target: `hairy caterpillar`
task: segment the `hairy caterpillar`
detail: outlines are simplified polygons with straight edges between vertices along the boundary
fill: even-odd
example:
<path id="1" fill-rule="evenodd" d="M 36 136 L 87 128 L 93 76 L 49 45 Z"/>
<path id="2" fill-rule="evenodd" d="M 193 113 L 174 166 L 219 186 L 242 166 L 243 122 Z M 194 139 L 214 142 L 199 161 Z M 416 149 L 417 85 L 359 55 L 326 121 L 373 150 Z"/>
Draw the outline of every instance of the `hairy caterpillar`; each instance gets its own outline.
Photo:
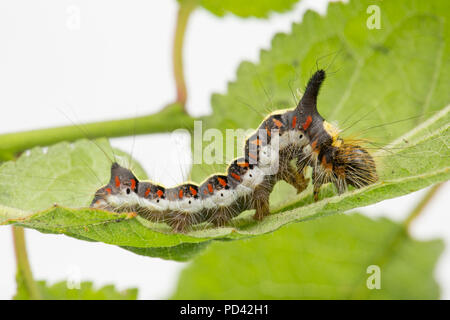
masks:
<path id="1" fill-rule="evenodd" d="M 323 119 L 317 110 L 317 98 L 321 85 L 325 79 L 325 70 L 317 70 L 308 82 L 305 92 L 296 108 L 269 115 L 245 142 L 244 157 L 235 160 L 229 165 L 226 173 L 212 175 L 199 185 L 187 183 L 170 188 L 166 188 L 150 181 L 139 181 L 131 171 L 116 164 L 112 164 L 110 182 L 96 192 L 90 207 L 116 211 L 135 211 L 148 220 L 167 223 L 177 232 L 182 232 L 192 225 L 204 222 L 209 222 L 216 226 L 222 226 L 245 210 L 255 209 L 254 219 L 260 220 L 269 214 L 269 196 L 276 182 L 283 179 L 301 192 L 307 187 L 309 180 L 304 177 L 306 167 L 312 167 L 312 181 L 314 188 L 314 199 L 318 201 L 318 192 L 323 184 L 330 182 L 336 186 L 338 194 L 346 191 L 348 184 L 358 188 L 374 183 L 378 179 L 374 160 L 366 150 L 357 144 L 345 141 L 339 135 L 339 130 Z M 292 161 L 296 161 L 296 167 L 292 165 Z"/>

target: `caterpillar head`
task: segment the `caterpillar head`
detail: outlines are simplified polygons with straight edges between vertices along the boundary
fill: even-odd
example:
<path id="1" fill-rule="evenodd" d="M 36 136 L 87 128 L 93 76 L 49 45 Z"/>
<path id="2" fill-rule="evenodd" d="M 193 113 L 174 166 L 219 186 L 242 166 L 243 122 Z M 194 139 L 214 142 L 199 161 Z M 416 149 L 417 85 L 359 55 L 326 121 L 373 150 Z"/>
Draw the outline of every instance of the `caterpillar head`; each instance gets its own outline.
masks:
<path id="1" fill-rule="evenodd" d="M 132 209 L 139 201 L 137 193 L 139 182 L 135 175 L 130 170 L 123 167 L 116 163 L 113 163 L 111 167 L 111 177 L 108 184 L 97 191 L 90 207 L 108 209 L 112 208 L 115 209 Z"/>
<path id="2" fill-rule="evenodd" d="M 345 180 L 346 183 L 355 187 L 360 188 L 376 182 L 378 178 L 376 171 L 376 165 L 371 155 L 363 148 L 357 145 L 348 143 L 343 143 L 340 147 L 336 148 L 336 152 L 334 158 L 334 167 L 338 177 Z"/>

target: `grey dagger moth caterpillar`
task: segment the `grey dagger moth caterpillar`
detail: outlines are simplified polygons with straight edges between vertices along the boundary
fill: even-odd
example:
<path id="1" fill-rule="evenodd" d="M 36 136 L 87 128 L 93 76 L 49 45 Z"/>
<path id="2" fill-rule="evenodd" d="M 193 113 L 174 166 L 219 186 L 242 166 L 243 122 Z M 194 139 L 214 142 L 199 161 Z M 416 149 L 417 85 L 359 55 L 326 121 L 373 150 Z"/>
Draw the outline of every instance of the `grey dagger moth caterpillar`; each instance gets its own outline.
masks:
<path id="1" fill-rule="evenodd" d="M 325 79 L 325 70 L 318 70 L 313 74 L 297 107 L 292 110 L 281 110 L 266 117 L 256 131 L 245 142 L 244 157 L 236 159 L 228 166 L 226 174 L 213 174 L 199 185 L 190 182 L 167 188 L 150 181 L 139 181 L 132 172 L 114 162 L 111 167 L 110 182 L 96 192 L 90 207 L 120 212 L 133 211 L 151 221 L 168 223 L 175 232 L 183 232 L 193 225 L 205 222 L 211 223 L 216 226 L 222 226 L 245 210 L 255 209 L 254 219 L 261 220 L 269 213 L 269 196 L 276 182 L 283 179 L 296 188 L 298 193 L 306 189 L 309 181 L 304 175 L 307 167 L 312 167 L 312 182 L 314 189 L 314 198 L 317 202 L 320 188 L 325 183 L 333 182 L 339 194 L 346 191 L 348 185 L 360 188 L 376 182 L 378 178 L 375 163 L 368 151 L 353 141 L 345 141 L 339 134 L 338 129 L 326 121 L 317 111 L 317 99 L 321 85 Z"/>

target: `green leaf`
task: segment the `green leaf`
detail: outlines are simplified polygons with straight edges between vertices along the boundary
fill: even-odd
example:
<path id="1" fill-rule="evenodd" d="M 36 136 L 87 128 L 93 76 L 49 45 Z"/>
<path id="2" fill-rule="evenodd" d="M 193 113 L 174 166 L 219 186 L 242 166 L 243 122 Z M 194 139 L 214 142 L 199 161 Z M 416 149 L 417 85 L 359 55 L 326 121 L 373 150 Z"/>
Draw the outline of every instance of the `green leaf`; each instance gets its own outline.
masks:
<path id="1" fill-rule="evenodd" d="M 240 234 L 253 235 L 272 231 L 287 223 L 345 211 L 409 193 L 449 178 L 449 147 L 450 93 L 448 89 L 450 66 L 447 58 L 450 53 L 450 4 L 446 1 L 410 1 L 406 4 L 402 1 L 353 1 L 349 4 L 331 3 L 325 18 L 311 11 L 306 13 L 302 23 L 294 26 L 291 35 L 279 34 L 272 40 L 272 48 L 268 51 L 262 51 L 259 65 L 243 62 L 239 68 L 236 81 L 229 84 L 227 94 L 212 96 L 213 115 L 204 119 L 203 130 L 218 128 L 223 132 L 229 128 L 256 128 L 266 115 L 271 111 L 295 106 L 299 97 L 293 98 L 292 88 L 303 88 L 312 73 L 319 67 L 327 70 L 328 76 L 319 96 L 318 105 L 320 113 L 329 121 L 340 123 L 343 138 L 355 138 L 369 140 L 368 147 L 377 162 L 379 181 L 367 188 L 350 191 L 339 197 L 330 187 L 321 193 L 322 201 L 313 204 L 310 189 L 298 196 L 290 186 L 280 182 L 271 196 L 272 215 L 260 223 L 253 223 L 247 213 L 234 220 L 235 227 L 229 237 L 237 238 Z M 200 181 L 213 172 L 224 171 L 231 158 L 226 158 L 222 165 L 193 165 L 192 176 L 193 181 Z M 366 22 L 369 16 L 366 12 L 367 6 L 377 4 L 381 11 L 381 29 L 367 29 Z"/>
<path id="2" fill-rule="evenodd" d="M 267 18 L 271 12 L 283 12 L 291 10 L 294 4 L 300 0 L 225 0 L 200 0 L 200 5 L 207 10 L 216 15 L 221 17 L 228 13 L 231 13 L 237 16 L 245 18 L 250 17 Z"/>
<path id="3" fill-rule="evenodd" d="M 145 248 L 131 247 L 123 247 L 123 248 L 138 254 L 146 256 L 157 257 L 168 260 L 183 261 L 187 261 L 189 260 L 204 250 L 210 243 L 210 241 L 203 241 L 205 242 L 193 243 L 182 243 L 178 245 L 170 247 L 158 247 L 154 248 L 150 247 Z"/>
<path id="4" fill-rule="evenodd" d="M 88 208 L 96 190 L 109 181 L 111 161 L 115 160 L 129 168 L 129 156 L 118 150 L 113 150 L 106 140 L 91 141 L 81 140 L 73 144 L 65 143 L 57 144 L 46 149 L 36 148 L 23 155 L 15 162 L 6 162 L 0 166 L 0 224 L 13 224 L 36 229 L 42 232 L 53 233 L 61 233 L 84 240 L 98 241 L 121 246 L 125 249 L 147 256 L 156 256 L 168 259 L 183 261 L 196 254 L 204 245 L 194 248 L 192 244 L 205 239 L 170 234 L 168 227 L 162 226 L 159 232 L 148 229 L 145 220 L 129 219 L 135 216 L 124 213 L 119 214 Z M 132 161 L 132 167 L 139 179 L 146 179 L 145 173 L 137 162 Z"/>
<path id="5" fill-rule="evenodd" d="M 121 291 L 117 290 L 114 285 L 106 285 L 98 289 L 95 289 L 92 282 L 87 281 L 79 283 L 79 287 L 69 288 L 67 281 L 58 282 L 52 285 L 48 285 L 45 281 L 37 281 L 38 288 L 44 300 L 137 300 L 138 289 L 134 288 Z M 18 300 L 29 300 L 29 296 L 25 286 L 19 276 L 17 278 L 17 292 L 13 299 Z"/>
<path id="6" fill-rule="evenodd" d="M 289 226 L 274 233 L 244 241 L 235 241 L 231 243 L 214 243 L 182 271 L 177 290 L 173 298 L 178 299 L 435 299 L 439 298 L 439 288 L 433 277 L 433 270 L 436 262 L 444 247 L 442 240 L 420 241 L 412 239 L 407 233 L 403 226 L 386 219 L 373 220 L 358 214 L 347 216 L 336 216 Z M 374 271 L 367 268 L 373 265 L 378 266 L 380 271 L 380 289 L 368 289 L 367 285 L 368 277 L 370 284 L 376 284 Z"/>
<path id="7" fill-rule="evenodd" d="M 137 162 L 130 160 L 130 156 L 125 153 L 110 146 L 107 140 L 103 139 L 94 141 L 80 140 L 72 144 L 68 143 L 60 143 L 45 149 L 37 147 L 24 154 L 15 162 L 11 161 L 0 164 L 0 202 L 2 206 L 13 208 L 24 212 L 44 210 L 56 204 L 73 208 L 89 206 L 96 191 L 99 187 L 108 183 L 109 179 L 111 164 L 114 161 L 131 168 L 143 179 L 147 178 L 145 172 Z"/>
<path id="8" fill-rule="evenodd" d="M 337 213 L 409 193 L 449 178 L 449 155 L 450 69 L 447 57 L 450 53 L 449 1 L 410 1 L 406 4 L 399 0 L 379 2 L 367 1 L 353 1 L 349 4 L 331 3 L 326 17 L 307 11 L 301 24 L 294 24 L 291 34 L 281 34 L 274 37 L 271 50 L 261 52 L 261 61 L 258 66 L 244 61 L 239 68 L 236 81 L 230 84 L 226 95 L 214 95 L 212 99 L 213 115 L 204 119 L 204 131 L 208 128 L 255 128 L 269 111 L 295 105 L 290 88 L 303 88 L 310 75 L 316 68 L 316 64 L 328 70 L 328 77 L 319 97 L 319 110 L 329 122 L 339 122 L 342 128 L 351 127 L 343 132 L 344 138 L 354 135 L 374 141 L 376 148 L 372 150 L 378 166 L 379 182 L 364 189 L 352 190 L 338 197 L 330 186 L 321 193 L 322 200 L 313 204 L 310 189 L 299 195 L 289 186 L 283 183 L 278 184 L 271 196 L 272 214 L 261 222 L 253 221 L 251 212 L 242 213 L 228 227 L 215 229 L 210 226 L 200 225 L 187 234 L 173 234 L 167 225 L 151 223 L 141 218 L 85 208 L 91 200 L 95 191 L 108 180 L 112 154 L 106 142 L 101 142 L 103 151 L 92 142 L 80 141 L 74 144 L 57 144 L 46 150 L 35 148 L 15 162 L 6 162 L 0 166 L 0 223 L 18 225 L 52 233 L 61 233 L 77 238 L 116 245 L 140 254 L 184 261 L 204 248 L 210 241 L 245 238 L 270 232 L 290 223 Z M 366 28 L 367 6 L 378 3 L 381 10 L 381 30 Z M 205 176 L 218 170 L 224 170 L 225 166 L 194 165 L 192 173 L 193 179 L 199 182 Z M 145 178 L 144 172 L 136 172 L 139 179 Z M 126 164 L 127 156 L 122 155 L 123 160 Z"/>

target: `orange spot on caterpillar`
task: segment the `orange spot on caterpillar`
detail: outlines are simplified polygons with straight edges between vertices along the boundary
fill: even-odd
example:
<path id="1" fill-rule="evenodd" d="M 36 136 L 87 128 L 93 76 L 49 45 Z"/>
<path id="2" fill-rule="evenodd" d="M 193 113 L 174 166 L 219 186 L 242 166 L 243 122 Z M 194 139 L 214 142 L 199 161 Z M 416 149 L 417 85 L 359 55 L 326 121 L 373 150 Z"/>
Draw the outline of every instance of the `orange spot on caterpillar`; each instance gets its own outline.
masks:
<path id="1" fill-rule="evenodd" d="M 266 131 L 268 136 L 270 137 L 271 135 L 271 133 L 267 126 L 266 127 Z"/>
<path id="2" fill-rule="evenodd" d="M 238 175 L 234 173 L 231 173 L 232 177 L 237 180 L 240 181 L 241 179 L 242 178 Z"/>
<path id="3" fill-rule="evenodd" d="M 119 187 L 121 183 L 119 177 L 117 176 L 115 176 L 115 186 L 118 187 Z"/>
<path id="4" fill-rule="evenodd" d="M 213 186 L 210 184 L 208 184 L 207 187 L 208 187 L 208 191 L 211 193 L 213 193 Z"/>
<path id="5" fill-rule="evenodd" d="M 252 159 L 257 160 L 257 156 L 251 153 L 249 153 L 249 155 Z"/>
<path id="6" fill-rule="evenodd" d="M 260 141 L 258 138 L 254 140 L 252 140 L 249 142 L 255 145 L 261 146 L 262 144 L 261 139 Z"/>
<path id="7" fill-rule="evenodd" d="M 133 212 L 128 213 L 126 214 L 126 218 L 129 219 L 137 217 L 137 213 Z"/>
<path id="8" fill-rule="evenodd" d="M 224 188 L 227 184 L 226 181 L 223 179 L 219 177 L 218 176 L 218 180 L 221 186 L 222 185 Z"/>
<path id="9" fill-rule="evenodd" d="M 317 140 L 314 140 L 311 144 L 311 148 L 315 151 L 317 144 Z"/>
<path id="10" fill-rule="evenodd" d="M 158 197 L 162 197 L 164 193 L 163 192 L 162 190 L 158 190 L 157 193 Z"/>
<path id="11" fill-rule="evenodd" d="M 207 194 L 208 192 L 205 188 L 203 192 L 205 194 Z"/>
<path id="12" fill-rule="evenodd" d="M 191 185 L 189 188 L 191 193 L 193 196 L 197 195 L 197 191 L 195 189 L 195 187 L 194 189 Z"/>
<path id="13" fill-rule="evenodd" d="M 151 190 L 149 189 L 151 188 L 147 188 L 144 195 L 146 197 L 149 195 Z"/>
<path id="14" fill-rule="evenodd" d="M 333 167 L 331 163 L 328 163 L 326 158 L 324 155 L 322 158 L 321 165 L 326 169 L 331 171 Z"/>
<path id="15" fill-rule="evenodd" d="M 310 116 L 308 116 L 304 124 L 303 125 L 303 129 L 306 130 L 308 129 L 312 121 L 312 117 Z"/>
<path id="16" fill-rule="evenodd" d="M 237 165 L 241 167 L 248 167 L 249 165 L 249 163 L 247 162 L 238 162 Z"/>
<path id="17" fill-rule="evenodd" d="M 136 180 L 134 179 L 132 179 L 130 180 L 131 184 L 131 189 L 135 190 L 136 186 Z"/>
<path id="18" fill-rule="evenodd" d="M 180 199 L 183 198 L 183 191 L 181 188 L 179 192 L 179 197 Z"/>
<path id="19" fill-rule="evenodd" d="M 272 118 L 273 121 L 275 125 L 279 128 L 281 128 L 283 125 L 284 124 L 280 121 L 274 118 Z"/>
<path id="20" fill-rule="evenodd" d="M 292 128 L 294 129 L 296 127 L 297 117 L 298 116 L 294 116 L 292 122 Z"/>
<path id="21" fill-rule="evenodd" d="M 112 192 L 111 188 L 106 188 L 107 193 L 109 194 L 113 193 Z"/>

